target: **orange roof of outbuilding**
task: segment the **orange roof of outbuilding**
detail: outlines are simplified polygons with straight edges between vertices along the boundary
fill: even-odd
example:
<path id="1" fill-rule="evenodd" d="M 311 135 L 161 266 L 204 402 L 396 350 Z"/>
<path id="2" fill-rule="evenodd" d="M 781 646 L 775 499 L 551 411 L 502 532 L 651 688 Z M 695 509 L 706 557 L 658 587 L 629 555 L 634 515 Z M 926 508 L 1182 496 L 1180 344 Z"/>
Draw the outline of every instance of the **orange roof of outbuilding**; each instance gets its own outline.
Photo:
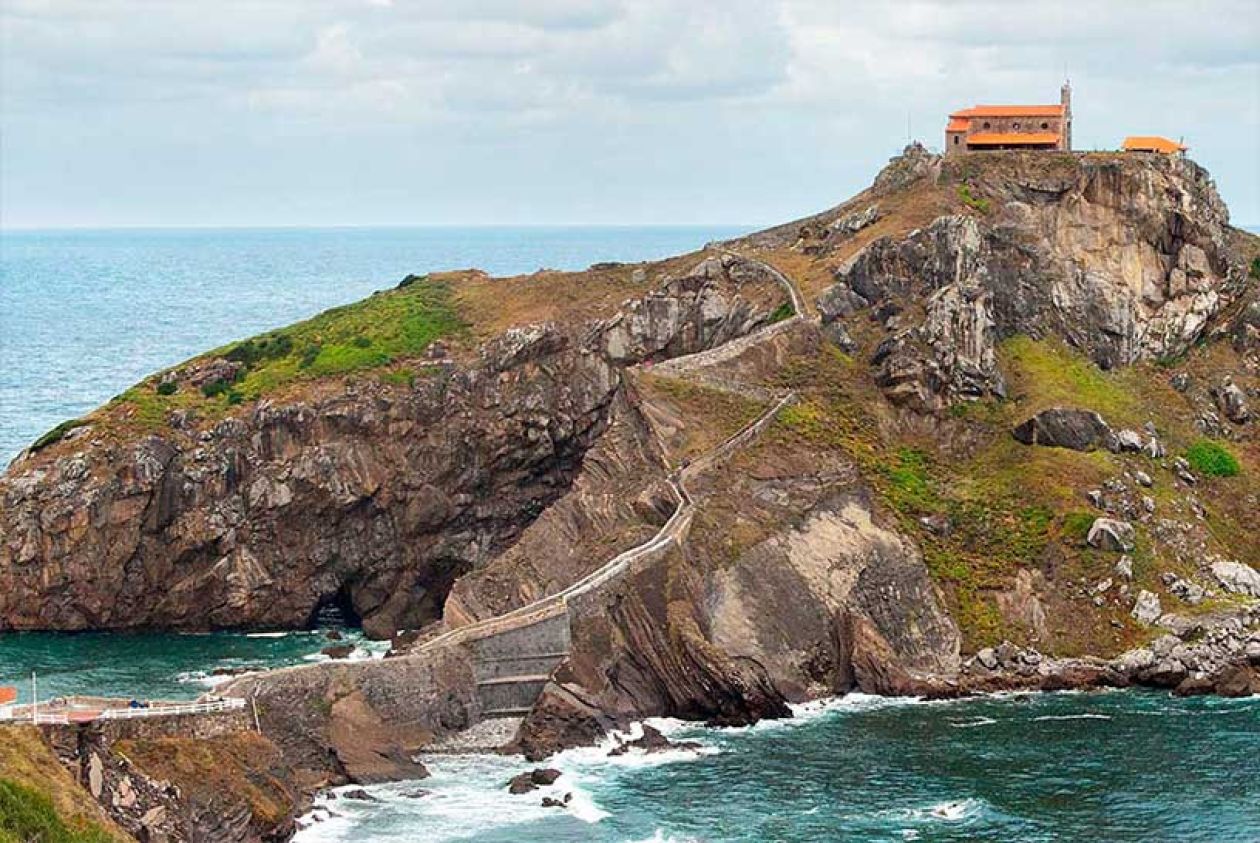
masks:
<path id="1" fill-rule="evenodd" d="M 957 131 L 966 131 L 969 127 L 969 123 L 967 120 L 958 118 L 952 118 L 947 126 L 946 131 L 950 132 Z"/>
<path id="2" fill-rule="evenodd" d="M 1127 151 L 1152 151 L 1166 153 L 1174 153 L 1188 150 L 1187 146 L 1167 138 L 1159 136 L 1130 136 L 1125 138 L 1123 148 Z"/>
<path id="3" fill-rule="evenodd" d="M 951 119 L 956 118 L 987 117 L 1015 117 L 1062 116 L 1065 108 L 1060 104 L 1052 105 L 979 105 L 949 114 Z"/>
<path id="4" fill-rule="evenodd" d="M 1031 145 L 1054 144 L 1060 140 L 1059 135 L 1053 133 L 1044 132 L 1040 133 L 981 133 L 973 135 L 967 138 L 968 145 Z"/>
<path id="5" fill-rule="evenodd" d="M 7 704 L 15 702 L 17 698 L 17 688 L 10 686 L 0 686 L 0 704 Z"/>

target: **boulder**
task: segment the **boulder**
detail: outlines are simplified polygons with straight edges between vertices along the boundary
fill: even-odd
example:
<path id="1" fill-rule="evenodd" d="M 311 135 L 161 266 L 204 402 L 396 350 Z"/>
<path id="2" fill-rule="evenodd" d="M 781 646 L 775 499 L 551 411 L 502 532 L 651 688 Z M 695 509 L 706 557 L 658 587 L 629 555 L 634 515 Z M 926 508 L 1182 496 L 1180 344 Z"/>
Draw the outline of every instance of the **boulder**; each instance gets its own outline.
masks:
<path id="1" fill-rule="evenodd" d="M 379 802 L 380 800 L 370 794 L 365 790 L 361 788 L 356 788 L 342 792 L 341 798 L 352 800 L 371 802 Z"/>
<path id="2" fill-rule="evenodd" d="M 320 652 L 332 659 L 343 659 L 349 657 L 355 649 L 354 644 L 337 644 L 322 648 Z"/>
<path id="3" fill-rule="evenodd" d="M 1140 434 L 1136 431 L 1129 429 L 1124 429 L 1116 433 L 1114 442 L 1111 446 L 1119 452 L 1129 452 L 1136 453 L 1142 451 L 1143 447 L 1143 442 Z"/>
<path id="4" fill-rule="evenodd" d="M 1021 423 L 1011 431 L 1016 440 L 1024 444 L 1057 447 L 1086 452 L 1095 450 L 1100 447 L 1114 448 L 1116 438 L 1110 427 L 1098 413 L 1088 410 L 1061 408 L 1057 407 L 1044 410 Z"/>
<path id="5" fill-rule="evenodd" d="M 1245 393 L 1227 376 L 1222 382 L 1220 386 L 1213 390 L 1213 394 L 1220 412 L 1230 421 L 1236 424 L 1244 424 L 1252 417 L 1248 406 Z"/>
<path id="6" fill-rule="evenodd" d="M 643 724 L 643 735 L 637 739 L 620 743 L 608 752 L 609 756 L 617 756 L 626 754 L 630 749 L 640 749 L 647 753 L 652 753 L 664 751 L 671 749 L 698 750 L 701 744 L 693 742 L 672 742 L 657 729 L 647 724 Z"/>
<path id="7" fill-rule="evenodd" d="M 533 782 L 531 774 L 528 772 L 515 775 L 508 783 L 508 789 L 510 794 L 519 795 L 537 789 L 538 785 Z"/>
<path id="8" fill-rule="evenodd" d="M 519 795 L 536 789 L 543 786 L 548 786 L 554 783 L 561 775 L 561 771 L 551 768 L 539 768 L 528 772 L 519 774 L 511 779 L 508 784 L 508 789 L 511 794 Z"/>
<path id="9" fill-rule="evenodd" d="M 1135 531 L 1133 525 L 1126 521 L 1110 518 L 1100 517 L 1095 519 L 1087 535 L 1087 541 L 1089 545 L 1098 549 L 1119 552 L 1131 552 L 1135 546 Z"/>
<path id="10" fill-rule="evenodd" d="M 1245 564 L 1229 560 L 1217 560 L 1212 562 L 1209 568 L 1214 577 L 1226 591 L 1234 593 L 1260 597 L 1260 572 Z"/>
<path id="11" fill-rule="evenodd" d="M 1230 665 L 1225 668 L 1217 678 L 1215 685 L 1216 693 L 1224 697 L 1247 697 L 1260 690 L 1260 679 L 1255 672 L 1241 665 Z"/>
<path id="12" fill-rule="evenodd" d="M 848 317 L 870 306 L 870 301 L 844 284 L 836 284 L 820 296 L 817 302 L 817 308 L 824 323 L 829 323 L 841 318 Z"/>
<path id="13" fill-rule="evenodd" d="M 1153 624 L 1162 614 L 1162 610 L 1158 596 L 1146 590 L 1140 590 L 1131 614 L 1138 621 L 1147 624 Z"/>

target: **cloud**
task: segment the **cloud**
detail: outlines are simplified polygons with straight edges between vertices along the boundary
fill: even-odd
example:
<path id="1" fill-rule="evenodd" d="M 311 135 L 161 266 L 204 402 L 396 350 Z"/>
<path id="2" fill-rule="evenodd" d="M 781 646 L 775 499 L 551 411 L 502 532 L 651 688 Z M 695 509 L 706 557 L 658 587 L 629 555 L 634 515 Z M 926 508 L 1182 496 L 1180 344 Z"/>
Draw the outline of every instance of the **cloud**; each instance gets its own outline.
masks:
<path id="1" fill-rule="evenodd" d="M 236 185 L 243 208 L 258 209 L 278 193 L 306 198 L 313 185 L 275 181 L 302 162 L 362 176 L 365 159 L 412 182 L 434 204 L 457 201 L 442 193 L 452 172 L 495 174 L 494 190 L 529 198 L 551 193 L 549 181 L 570 179 L 568 195 L 599 179 L 609 218 L 625 208 L 660 220 L 712 211 L 731 221 L 801 210 L 862 182 L 875 164 L 904 142 L 907 119 L 918 136 L 936 144 L 945 112 L 976 101 L 1055 99 L 1065 71 L 1076 85 L 1079 140 L 1110 147 L 1128 130 L 1185 135 L 1233 193 L 1244 218 L 1260 220 L 1257 136 L 1260 132 L 1260 15 L 1252 0 L 1202 0 L 1193 7 L 1167 0 L 1110 0 L 1087 7 L 1065 0 L 909 0 L 895 4 L 870 0 L 450 0 L 222 0 L 212 5 L 134 0 L 8 0 L 0 8 L 0 104 L 6 124 L 3 211 L 21 218 L 87 206 L 80 188 L 54 175 L 68 168 L 141 209 L 148 169 L 206 196 L 219 189 L 178 165 L 195 148 L 195 170 L 239 173 L 274 154 L 265 202 Z M 572 202 L 557 198 L 530 214 L 552 219 L 573 212 Z M 335 136 L 351 162 L 344 165 L 326 156 Z M 706 177 L 723 183 L 701 190 L 685 182 Z M 382 172 L 379 190 L 394 196 L 395 186 Z M 507 171 L 508 161 L 529 162 L 530 171 Z M 138 186 L 119 186 L 126 172 Z M 311 204 L 293 197 L 284 207 Z M 341 201 L 346 214 L 363 212 Z"/>

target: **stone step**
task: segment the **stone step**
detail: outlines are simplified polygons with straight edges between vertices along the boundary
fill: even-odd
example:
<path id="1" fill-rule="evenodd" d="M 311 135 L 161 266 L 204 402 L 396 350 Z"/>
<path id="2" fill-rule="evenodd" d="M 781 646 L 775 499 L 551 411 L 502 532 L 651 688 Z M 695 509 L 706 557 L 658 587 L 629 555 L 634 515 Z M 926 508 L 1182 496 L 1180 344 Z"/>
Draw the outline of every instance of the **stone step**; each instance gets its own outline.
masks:
<path id="1" fill-rule="evenodd" d="M 487 720 L 509 718 L 524 718 L 533 708 L 517 708 L 508 708 L 496 709 L 483 712 L 483 717 Z"/>
<path id="2" fill-rule="evenodd" d="M 550 674 L 568 654 L 535 654 L 481 660 L 475 661 L 474 670 L 478 682 L 507 676 L 541 674 Z"/>

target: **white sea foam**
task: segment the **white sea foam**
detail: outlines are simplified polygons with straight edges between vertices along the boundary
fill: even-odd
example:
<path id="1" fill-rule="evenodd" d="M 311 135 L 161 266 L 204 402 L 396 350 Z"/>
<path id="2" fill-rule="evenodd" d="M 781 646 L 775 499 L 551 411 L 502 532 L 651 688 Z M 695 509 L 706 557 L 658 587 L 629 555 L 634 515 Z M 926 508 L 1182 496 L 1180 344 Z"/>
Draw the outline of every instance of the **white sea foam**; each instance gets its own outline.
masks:
<path id="1" fill-rule="evenodd" d="M 998 722 L 996 719 L 982 716 L 977 717 L 966 721 L 951 721 L 951 726 L 955 728 L 975 728 L 994 724 Z"/>
<path id="2" fill-rule="evenodd" d="M 881 812 L 884 815 L 919 824 L 929 824 L 939 822 L 957 823 L 977 816 L 984 810 L 985 804 L 982 800 L 971 798 L 944 801 L 925 806 Z"/>
<path id="3" fill-rule="evenodd" d="M 291 634 L 289 631 L 273 631 L 271 632 L 256 632 L 246 633 L 246 638 L 262 638 L 267 639 L 284 638 Z"/>
<path id="4" fill-rule="evenodd" d="M 1097 713 L 1081 713 L 1079 714 L 1051 715 L 1043 715 L 1032 718 L 1034 722 L 1039 721 L 1076 720 L 1089 719 L 1112 720 L 1111 716 Z"/>

